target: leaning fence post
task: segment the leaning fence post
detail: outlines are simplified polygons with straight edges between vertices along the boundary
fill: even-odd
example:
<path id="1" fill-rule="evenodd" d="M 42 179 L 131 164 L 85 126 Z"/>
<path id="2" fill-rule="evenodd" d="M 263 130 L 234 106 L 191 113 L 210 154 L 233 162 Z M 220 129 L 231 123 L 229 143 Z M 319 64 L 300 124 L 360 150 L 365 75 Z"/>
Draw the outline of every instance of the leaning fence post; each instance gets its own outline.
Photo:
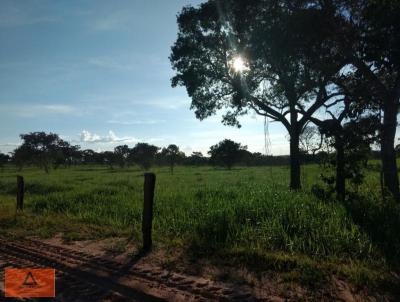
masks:
<path id="1" fill-rule="evenodd" d="M 146 251 L 150 250 L 152 245 L 152 240 L 151 236 L 152 230 L 153 208 L 153 204 L 155 184 L 156 177 L 154 173 L 144 173 L 144 197 L 143 218 L 142 223 L 143 245 L 143 250 Z"/>
<path id="2" fill-rule="evenodd" d="M 23 210 L 24 192 L 24 180 L 22 176 L 18 175 L 17 176 L 17 210 Z"/>

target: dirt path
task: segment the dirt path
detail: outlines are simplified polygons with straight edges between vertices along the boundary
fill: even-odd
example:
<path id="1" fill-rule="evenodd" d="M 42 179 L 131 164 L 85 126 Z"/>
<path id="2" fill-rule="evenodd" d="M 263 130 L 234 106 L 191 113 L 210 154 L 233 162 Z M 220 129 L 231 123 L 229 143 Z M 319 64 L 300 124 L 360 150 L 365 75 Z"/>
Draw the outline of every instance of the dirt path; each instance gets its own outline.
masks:
<path id="1" fill-rule="evenodd" d="M 134 259 L 129 263 L 122 263 L 87 253 L 45 243 L 37 240 L 27 239 L 12 240 L 0 238 L 0 289 L 3 290 L 4 268 L 11 267 L 24 267 L 35 268 L 46 267 L 56 269 L 56 301 L 260 301 L 253 296 L 249 287 L 217 282 L 202 278 L 174 273 L 158 267 L 150 267 L 138 264 Z M 0 300 L 4 298 L 4 294 L 0 292 Z"/>

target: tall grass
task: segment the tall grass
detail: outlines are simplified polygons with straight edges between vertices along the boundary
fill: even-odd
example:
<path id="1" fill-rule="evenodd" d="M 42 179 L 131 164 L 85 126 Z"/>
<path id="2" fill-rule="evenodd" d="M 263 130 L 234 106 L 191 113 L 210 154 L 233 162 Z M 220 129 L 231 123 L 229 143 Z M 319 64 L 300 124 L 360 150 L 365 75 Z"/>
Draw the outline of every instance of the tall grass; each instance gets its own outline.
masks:
<path id="1" fill-rule="evenodd" d="M 214 169 L 209 167 L 198 168 L 178 167 L 172 176 L 167 169 L 159 168 L 154 169 L 157 174 L 154 221 L 154 231 L 155 241 L 165 244 L 178 241 L 199 250 L 210 251 L 222 248 L 227 249 L 239 248 L 249 250 L 281 251 L 292 254 L 306 254 L 312 257 L 333 257 L 359 259 L 374 259 L 379 257 L 379 249 L 370 238 L 367 232 L 354 222 L 350 211 L 343 205 L 331 201 L 319 200 L 309 193 L 310 184 L 318 179 L 318 166 L 307 166 L 305 173 L 307 177 L 304 183 L 304 191 L 294 192 L 288 190 L 288 169 L 284 167 L 264 168 L 237 168 L 230 171 Z M 52 225 L 52 232 L 68 232 L 65 228 L 69 221 L 89 225 L 99 226 L 109 230 L 108 234 L 124 234 L 131 233 L 137 237 L 140 233 L 143 193 L 143 181 L 142 172 L 136 169 L 112 170 L 101 167 L 77 167 L 53 171 L 48 175 L 35 169 L 23 170 L 26 186 L 26 212 L 37 218 L 41 216 L 43 221 L 48 221 L 52 218 L 64 221 L 59 227 Z M 13 197 L 15 193 L 15 171 L 10 168 L 1 174 L 0 183 L 0 203 L 4 209 L 13 206 Z M 46 227 L 39 222 L 36 228 Z"/>

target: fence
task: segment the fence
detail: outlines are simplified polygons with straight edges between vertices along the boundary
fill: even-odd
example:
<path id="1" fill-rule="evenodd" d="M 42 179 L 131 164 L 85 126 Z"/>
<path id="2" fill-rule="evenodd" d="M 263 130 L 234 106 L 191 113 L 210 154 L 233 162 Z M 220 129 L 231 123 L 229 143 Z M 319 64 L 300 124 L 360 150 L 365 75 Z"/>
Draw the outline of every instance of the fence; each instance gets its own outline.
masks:
<path id="1" fill-rule="evenodd" d="M 143 244 L 142 251 L 149 251 L 152 246 L 152 226 L 153 214 L 154 194 L 156 177 L 154 173 L 144 173 L 144 202 L 143 207 L 142 226 Z M 16 208 L 16 213 L 22 211 L 24 207 L 24 180 L 23 176 L 17 175 L 17 185 Z"/>

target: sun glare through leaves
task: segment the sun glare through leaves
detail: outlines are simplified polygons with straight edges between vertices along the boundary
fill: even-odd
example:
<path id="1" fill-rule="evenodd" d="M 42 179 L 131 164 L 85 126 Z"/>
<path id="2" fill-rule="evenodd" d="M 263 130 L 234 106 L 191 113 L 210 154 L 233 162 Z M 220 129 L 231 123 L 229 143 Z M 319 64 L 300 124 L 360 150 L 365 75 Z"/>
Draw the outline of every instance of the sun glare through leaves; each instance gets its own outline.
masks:
<path id="1" fill-rule="evenodd" d="M 237 73 L 241 73 L 249 69 L 244 59 L 240 56 L 237 56 L 233 58 L 232 63 L 233 70 Z"/>

